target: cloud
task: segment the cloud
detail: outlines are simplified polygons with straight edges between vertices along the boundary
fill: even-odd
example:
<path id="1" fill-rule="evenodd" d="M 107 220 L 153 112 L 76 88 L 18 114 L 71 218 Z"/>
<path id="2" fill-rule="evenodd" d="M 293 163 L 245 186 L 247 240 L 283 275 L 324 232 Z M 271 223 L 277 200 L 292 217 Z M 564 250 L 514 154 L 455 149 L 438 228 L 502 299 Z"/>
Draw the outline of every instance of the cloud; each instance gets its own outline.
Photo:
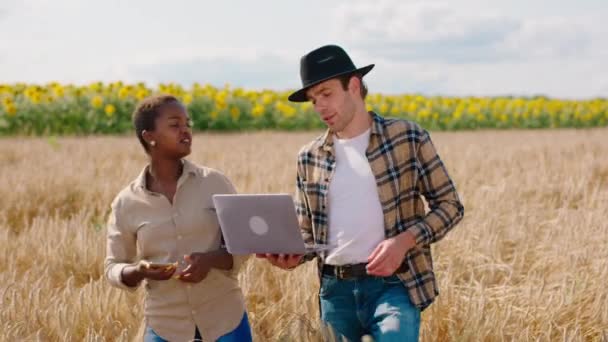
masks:
<path id="1" fill-rule="evenodd" d="M 428 95 L 478 96 L 509 95 L 519 95 L 528 96 L 538 94 L 564 98 L 587 98 L 608 93 L 607 88 L 608 71 L 602 58 L 592 59 L 584 63 L 576 63 L 567 59 L 542 60 L 536 59 L 525 61 L 515 59 L 492 63 L 453 63 L 437 60 L 400 60 L 385 56 L 377 56 L 375 50 L 354 49 L 346 48 L 356 64 L 376 63 L 376 67 L 366 78 L 371 92 L 390 93 L 420 93 Z M 269 88 L 277 90 L 297 88 L 300 84 L 298 72 L 298 60 L 293 53 L 274 51 L 263 52 L 252 50 L 210 49 L 186 48 L 182 51 L 174 50 L 175 54 L 155 58 L 139 59 L 139 63 L 116 64 L 112 69 L 103 72 L 110 79 L 119 79 L 130 82 L 145 81 L 151 84 L 162 82 L 176 82 L 187 86 L 195 82 L 212 84 L 220 87 L 226 83 L 253 89 Z M 546 53 L 540 48 L 538 54 Z"/>
<path id="2" fill-rule="evenodd" d="M 200 22 L 187 16 L 164 26 L 152 25 L 166 17 L 162 9 L 135 16 L 138 5 L 117 0 L 110 3 L 86 3 L 76 0 L 1 0 L 0 37 L 0 72 L 3 82 L 23 81 L 40 82 L 53 81 L 87 83 L 95 80 L 157 83 L 162 82 L 226 84 L 251 88 L 291 89 L 299 87 L 298 60 L 308 50 L 330 41 L 345 47 L 357 65 L 375 63 L 376 67 L 366 78 L 372 92 L 453 95 L 522 95 L 545 94 L 557 97 L 575 97 L 606 96 L 608 92 L 608 56 L 606 7 L 576 3 L 567 8 L 560 6 L 545 7 L 550 1 L 529 3 L 524 0 L 488 4 L 479 0 L 467 0 L 445 3 L 430 0 L 414 2 L 408 0 L 342 1 L 335 11 L 311 12 L 305 20 L 321 24 L 298 31 L 296 23 L 303 18 L 301 11 L 292 11 L 289 4 L 279 12 L 283 21 L 275 22 L 272 15 L 255 17 L 260 26 L 237 20 L 228 25 L 218 14 Z M 224 6 L 219 13 L 232 11 L 232 6 Z"/>
<path id="3" fill-rule="evenodd" d="M 517 18 L 487 10 L 471 11 L 470 7 L 449 5 L 441 2 L 406 2 L 394 0 L 382 0 L 378 2 L 358 2 L 340 7 L 336 12 L 340 19 L 336 21 L 336 34 L 355 47 L 369 51 L 374 51 L 376 55 L 399 61 L 436 61 L 454 63 L 487 63 L 520 60 L 562 58 L 578 58 L 592 55 L 594 43 L 604 36 L 599 31 L 600 26 L 588 21 L 588 18 L 554 17 Z"/>
<path id="4" fill-rule="evenodd" d="M 7 16 L 8 18 L 9 11 L 8 9 L 4 7 L 0 7 L 0 21 L 4 20 Z"/>
<path id="5" fill-rule="evenodd" d="M 507 37 L 501 44 L 502 49 L 505 53 L 509 53 L 533 59 L 572 58 L 588 57 L 593 53 L 592 48 L 592 44 L 595 38 L 591 27 L 587 27 L 584 23 L 575 20 L 564 18 L 543 18 L 536 20 L 528 20 L 522 21 L 520 28 Z"/>
<path id="6" fill-rule="evenodd" d="M 272 54 L 263 54 L 253 57 L 242 57 L 231 55 L 208 57 L 195 57 L 185 60 L 175 60 L 142 65 L 131 65 L 126 68 L 130 78 L 148 80 L 155 83 L 160 82 L 177 82 L 188 85 L 196 82 L 213 84 L 219 86 L 229 83 L 235 86 L 241 86 L 249 88 L 263 88 L 284 89 L 290 87 L 295 88 L 299 86 L 298 68 L 297 63 L 290 62 L 280 56 Z"/>
<path id="7" fill-rule="evenodd" d="M 342 42 L 357 64 L 376 63 L 378 67 L 367 77 L 371 90 L 392 93 L 419 93 L 445 95 L 525 95 L 544 94 L 555 97 L 583 98 L 607 95 L 608 65 L 604 62 L 608 57 L 608 46 L 605 42 L 608 28 L 601 13 L 592 11 L 580 11 L 571 14 L 567 9 L 552 12 L 527 10 L 519 13 L 515 11 L 497 11 L 484 3 L 471 1 L 464 3 L 425 1 L 378 0 L 373 2 L 353 1 L 338 8 L 334 14 L 336 19 L 333 34 Z"/>
<path id="8" fill-rule="evenodd" d="M 608 94 L 607 84 L 608 72 L 602 60 L 595 60 L 588 63 L 573 63 L 561 60 L 549 61 L 534 61 L 523 63 L 516 61 L 497 64 L 486 63 L 468 64 L 451 64 L 436 62 L 422 62 L 378 60 L 376 68 L 367 77 L 371 92 L 394 93 L 422 93 L 428 95 L 467 96 L 492 96 L 507 95 L 522 96 L 543 95 L 562 98 L 589 98 Z"/>
<path id="9" fill-rule="evenodd" d="M 24 7 L 26 0 L 18 1 L 20 0 L 2 0 L 0 4 L 0 20 L 7 18 L 9 15 L 18 11 L 22 8 Z"/>
<path id="10" fill-rule="evenodd" d="M 352 6 L 345 6 L 337 10 L 343 15 L 337 23 L 337 34 L 353 45 L 366 50 L 374 50 L 378 54 L 392 59 L 411 60 L 449 60 L 453 62 L 464 61 L 477 61 L 498 58 L 494 48 L 510 34 L 518 29 L 519 22 L 489 14 L 481 15 L 462 15 L 446 5 L 438 3 L 409 3 L 394 1 L 381 1 L 372 3 L 357 3 Z"/>

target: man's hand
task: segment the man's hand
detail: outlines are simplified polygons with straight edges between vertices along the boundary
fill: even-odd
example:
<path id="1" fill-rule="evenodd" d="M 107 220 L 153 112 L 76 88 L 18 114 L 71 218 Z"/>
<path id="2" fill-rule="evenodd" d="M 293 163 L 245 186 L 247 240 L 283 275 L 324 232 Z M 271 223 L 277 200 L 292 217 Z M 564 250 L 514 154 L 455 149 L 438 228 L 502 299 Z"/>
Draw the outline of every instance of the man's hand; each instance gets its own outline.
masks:
<path id="1" fill-rule="evenodd" d="M 178 279 L 185 282 L 196 283 L 200 282 L 205 279 L 209 272 L 212 267 L 210 257 L 208 257 L 206 253 L 193 253 L 184 256 L 184 260 L 187 265 L 185 269 L 180 272 L 177 276 Z"/>
<path id="2" fill-rule="evenodd" d="M 367 273 L 371 275 L 383 277 L 391 276 L 399 267 L 403 261 L 406 254 L 408 252 L 415 246 L 415 240 L 410 232 L 405 232 L 383 241 L 375 248 L 368 258 Z"/>
<path id="3" fill-rule="evenodd" d="M 273 265 L 280 268 L 285 269 L 291 269 L 297 266 L 300 262 L 303 256 L 301 255 L 277 254 L 270 254 L 256 254 L 256 257 L 265 259 L 269 261 Z"/>

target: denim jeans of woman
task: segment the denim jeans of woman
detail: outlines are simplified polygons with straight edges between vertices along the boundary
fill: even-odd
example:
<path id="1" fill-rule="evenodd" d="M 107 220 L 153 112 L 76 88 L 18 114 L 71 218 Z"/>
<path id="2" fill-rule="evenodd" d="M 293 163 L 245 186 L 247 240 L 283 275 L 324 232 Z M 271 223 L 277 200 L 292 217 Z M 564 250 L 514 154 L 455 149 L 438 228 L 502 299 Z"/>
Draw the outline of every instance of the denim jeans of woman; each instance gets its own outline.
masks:
<path id="1" fill-rule="evenodd" d="M 237 328 L 225 335 L 219 338 L 216 342 L 247 342 L 252 341 L 252 336 L 247 314 L 245 313 L 242 320 Z M 147 326 L 144 336 L 144 342 L 168 342 L 159 336 L 154 332 L 150 326 Z M 197 327 L 193 333 L 193 341 L 202 341 L 200 333 Z"/>

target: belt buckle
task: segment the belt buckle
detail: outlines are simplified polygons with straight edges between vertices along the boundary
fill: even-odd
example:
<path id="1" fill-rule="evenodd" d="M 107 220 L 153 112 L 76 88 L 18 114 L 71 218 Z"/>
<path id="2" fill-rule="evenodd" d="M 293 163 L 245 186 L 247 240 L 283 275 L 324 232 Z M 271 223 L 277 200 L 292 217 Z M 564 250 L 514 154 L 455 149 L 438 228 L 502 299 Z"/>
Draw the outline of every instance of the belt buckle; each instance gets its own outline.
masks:
<path id="1" fill-rule="evenodd" d="M 340 279 L 345 279 L 345 276 L 346 270 L 344 266 L 338 266 L 336 269 L 336 277 Z"/>

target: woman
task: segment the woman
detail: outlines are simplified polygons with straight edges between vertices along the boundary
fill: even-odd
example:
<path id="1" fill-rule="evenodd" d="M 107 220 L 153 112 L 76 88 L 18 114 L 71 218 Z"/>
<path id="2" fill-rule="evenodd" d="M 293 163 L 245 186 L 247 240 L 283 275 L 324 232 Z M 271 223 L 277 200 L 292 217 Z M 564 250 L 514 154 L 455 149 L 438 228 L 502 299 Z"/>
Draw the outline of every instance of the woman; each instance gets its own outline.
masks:
<path id="1" fill-rule="evenodd" d="M 158 95 L 143 100 L 134 111 L 133 120 L 137 136 L 151 161 L 136 179 L 120 192 L 113 202 L 107 233 L 107 256 L 105 262 L 105 276 L 113 286 L 134 291 L 144 279 L 146 291 L 145 312 L 146 327 L 144 341 L 185 341 L 198 340 L 228 342 L 233 341 L 251 341 L 251 334 L 242 293 L 235 276 L 247 257 L 233 256 L 220 247 L 221 235 L 211 196 L 220 193 L 234 193 L 235 189 L 225 176 L 213 169 L 198 166 L 184 159 L 191 151 L 192 136 L 189 117 L 183 105 L 174 96 Z"/>

